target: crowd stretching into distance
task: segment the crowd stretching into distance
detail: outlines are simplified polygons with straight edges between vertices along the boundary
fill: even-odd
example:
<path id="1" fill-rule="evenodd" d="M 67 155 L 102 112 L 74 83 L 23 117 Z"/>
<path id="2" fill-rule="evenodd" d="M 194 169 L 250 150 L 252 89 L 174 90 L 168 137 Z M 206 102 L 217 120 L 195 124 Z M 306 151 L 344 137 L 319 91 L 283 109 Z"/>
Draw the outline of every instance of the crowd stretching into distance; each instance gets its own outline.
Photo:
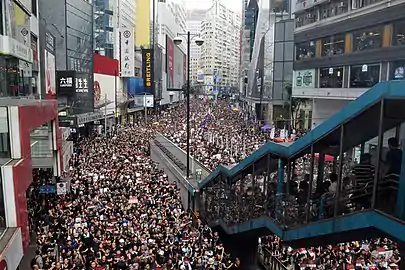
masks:
<path id="1" fill-rule="evenodd" d="M 220 269 L 240 269 L 241 261 L 227 252 L 220 240 L 218 234 L 200 220 L 192 222 L 192 213 L 182 206 L 177 184 L 164 173 L 150 157 L 149 141 L 157 131 L 166 136 L 181 148 L 186 149 L 186 116 L 184 103 L 174 107 L 148 116 L 148 122 L 138 118 L 134 123 L 117 126 L 107 134 L 96 135 L 88 138 L 82 137 L 75 142 L 75 152 L 71 159 L 69 174 L 72 180 L 70 193 L 63 196 L 39 194 L 39 186 L 52 182 L 52 173 L 47 170 L 34 170 L 34 181 L 29 194 L 30 200 L 29 207 L 31 226 L 37 246 L 36 254 L 31 263 L 32 269 L 39 270 L 83 270 L 141 269 L 162 270 L 178 269 L 187 270 Z M 219 165 L 231 166 L 239 162 L 273 138 L 279 136 L 280 131 L 262 131 L 254 119 L 241 109 L 237 109 L 228 101 L 220 100 L 194 99 L 191 105 L 191 154 L 212 171 Z M 293 249 L 285 245 L 273 234 L 259 240 L 261 253 L 274 256 L 288 269 L 396 269 L 401 259 L 396 244 L 388 239 L 371 239 L 330 246 Z M 295 131 L 292 138 L 299 138 L 305 131 Z"/>

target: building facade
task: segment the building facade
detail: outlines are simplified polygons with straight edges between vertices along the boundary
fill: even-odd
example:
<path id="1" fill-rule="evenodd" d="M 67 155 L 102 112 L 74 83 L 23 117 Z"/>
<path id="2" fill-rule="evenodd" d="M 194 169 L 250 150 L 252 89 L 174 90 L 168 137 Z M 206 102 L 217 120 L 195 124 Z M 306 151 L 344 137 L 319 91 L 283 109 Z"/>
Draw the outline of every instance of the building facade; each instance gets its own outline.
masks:
<path id="1" fill-rule="evenodd" d="M 36 14 L 36 6 L 33 7 L 31 1 L 20 1 L 6 0 L 1 3 L 1 7 L 2 23 L 0 29 L 0 38 L 1 48 L 0 64 L 1 68 L 0 75 L 0 96 L 32 96 L 36 90 L 32 86 L 33 53 L 31 39 L 32 34 L 31 27 L 36 33 L 38 30 L 37 20 L 33 18 L 31 23 L 31 17 L 37 17 L 33 13 L 33 10 Z M 35 43 L 35 34 L 34 36 L 34 45 Z"/>
<path id="2" fill-rule="evenodd" d="M 368 1 L 350 0 L 336 1 L 311 1 L 297 1 L 295 8 L 295 57 L 293 81 L 293 97 L 310 98 L 313 102 L 312 127 L 317 126 L 345 105 L 351 100 L 355 99 L 379 82 L 389 80 L 404 79 L 405 59 L 405 4 L 405 0 L 388 1 L 384 0 Z"/>
<path id="3" fill-rule="evenodd" d="M 204 82 L 207 91 L 218 89 L 217 87 L 239 87 L 240 49 L 240 42 L 241 16 L 228 8 L 219 1 L 215 0 L 211 8 L 207 11 L 206 16 L 201 25 L 201 32 L 204 43 L 201 47 L 200 67 L 204 74 Z"/>
<path id="4" fill-rule="evenodd" d="M 288 101 L 288 97 L 285 88 L 289 82 L 291 85 L 292 76 L 293 50 L 293 23 L 289 21 L 290 15 L 288 11 L 289 7 L 288 3 L 281 1 L 262 1 L 250 0 L 247 7 L 245 7 L 245 24 L 243 33 L 242 54 L 242 81 L 240 86 L 242 99 L 247 109 L 258 121 L 270 124 L 278 120 L 274 115 L 278 116 L 283 115 L 278 108 L 283 106 Z"/>
<path id="5" fill-rule="evenodd" d="M 186 46 L 186 40 L 184 37 L 184 42 L 179 46 L 174 45 L 173 40 L 177 35 L 179 33 L 184 33 L 187 31 L 186 24 L 186 13 L 183 3 L 176 1 L 168 1 L 164 2 L 159 2 L 157 6 L 157 26 L 158 24 L 156 46 L 162 50 L 161 64 L 156 61 L 155 67 L 160 69 L 161 77 L 159 82 L 155 75 L 155 84 L 161 84 L 162 91 L 160 105 L 168 105 L 183 99 L 183 95 L 179 92 L 170 91 L 170 88 L 181 88 L 185 83 L 185 74 Z"/>
<path id="6" fill-rule="evenodd" d="M 118 16 L 114 12 L 116 1 L 110 0 L 99 0 L 94 2 L 94 46 L 95 46 L 94 50 L 100 54 L 112 58 L 114 57 L 114 40 L 115 42 L 114 33 L 114 20 L 115 20 L 114 16 Z"/>
<path id="7" fill-rule="evenodd" d="M 201 47 L 194 43 L 193 41 L 190 45 L 190 73 L 191 83 L 194 84 L 201 82 L 203 74 L 198 75 L 200 76 L 199 80 L 197 80 L 197 74 L 202 71 L 200 67 Z M 207 10 L 202 10 L 196 9 L 198 10 L 187 10 L 187 30 L 194 34 L 201 34 L 201 26 L 202 22 L 205 18 Z"/>

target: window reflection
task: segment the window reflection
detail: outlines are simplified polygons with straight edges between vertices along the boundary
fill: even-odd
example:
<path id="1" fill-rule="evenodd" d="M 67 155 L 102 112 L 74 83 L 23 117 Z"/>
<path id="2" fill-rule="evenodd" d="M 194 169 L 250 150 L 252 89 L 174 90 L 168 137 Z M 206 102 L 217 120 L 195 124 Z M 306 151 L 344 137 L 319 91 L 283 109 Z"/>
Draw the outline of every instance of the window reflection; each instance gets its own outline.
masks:
<path id="1" fill-rule="evenodd" d="M 401 60 L 403 61 L 396 61 L 391 63 L 391 69 L 390 67 L 391 72 L 390 79 L 393 80 L 404 80 L 405 78 L 405 60 Z"/>
<path id="2" fill-rule="evenodd" d="M 320 8 L 321 20 L 343 14 L 348 12 L 348 0 L 343 0 L 345 1 L 335 1 L 327 2 L 321 5 Z"/>
<path id="3" fill-rule="evenodd" d="M 334 67 L 332 68 L 324 68 L 320 69 L 320 88 L 342 88 L 343 82 L 343 67 Z"/>
<path id="4" fill-rule="evenodd" d="M 316 46 L 314 41 L 309 41 L 311 42 L 305 42 L 296 44 L 296 60 L 301 60 L 310 58 L 314 58 L 316 54 Z"/>
<path id="5" fill-rule="evenodd" d="M 296 27 L 301 27 L 309 24 L 314 23 L 318 20 L 318 11 L 315 9 L 310 9 L 305 12 L 301 14 L 297 14 L 295 17 Z"/>
<path id="6" fill-rule="evenodd" d="M 371 65 L 363 65 L 351 66 L 350 75 L 350 87 L 355 88 L 369 88 L 373 86 L 379 82 L 380 72 L 380 64 L 373 64 Z"/>
<path id="7" fill-rule="evenodd" d="M 345 37 L 343 34 L 341 35 L 332 36 L 328 38 L 324 38 L 322 41 L 322 56 L 327 56 L 343 54 L 345 49 Z"/>
<path id="8" fill-rule="evenodd" d="M 405 20 L 400 21 L 396 22 L 395 21 L 393 28 L 394 26 L 393 44 L 396 45 L 405 45 Z"/>
<path id="9" fill-rule="evenodd" d="M 379 48 L 382 46 L 382 38 L 383 28 L 384 27 L 380 26 L 374 28 L 362 30 L 353 33 L 354 48 L 352 49 L 355 51 L 361 51 Z"/>

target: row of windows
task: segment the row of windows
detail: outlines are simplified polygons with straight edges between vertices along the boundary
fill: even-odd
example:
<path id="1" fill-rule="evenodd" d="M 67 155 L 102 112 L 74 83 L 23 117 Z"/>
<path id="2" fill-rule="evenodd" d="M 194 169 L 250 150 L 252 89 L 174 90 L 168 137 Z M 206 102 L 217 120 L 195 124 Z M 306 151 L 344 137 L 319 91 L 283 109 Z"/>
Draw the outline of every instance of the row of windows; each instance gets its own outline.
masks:
<path id="1" fill-rule="evenodd" d="M 377 26 L 373 27 L 351 32 L 351 39 L 347 40 L 345 34 L 339 34 L 324 38 L 320 40 L 321 46 L 316 47 L 316 41 L 310 41 L 296 44 L 296 60 L 301 60 L 311 58 L 318 56 L 322 57 L 335 55 L 344 54 L 347 47 L 351 48 L 351 52 L 363 51 L 380 48 L 383 46 L 384 36 L 384 26 Z M 393 23 L 391 42 L 392 45 L 405 46 L 405 20 L 401 20 Z M 352 44 L 345 44 L 349 42 Z M 318 53 L 317 50 L 321 50 Z"/>
<path id="2" fill-rule="evenodd" d="M 377 84 L 380 80 L 380 65 L 379 64 L 375 65 L 358 65 L 350 67 L 350 73 L 349 84 L 350 88 L 369 88 Z M 342 88 L 344 79 L 344 67 L 334 67 L 332 68 L 321 68 L 319 71 L 319 88 Z"/>
<path id="3" fill-rule="evenodd" d="M 320 20 L 324 20 L 332 17 L 347 13 L 351 10 L 355 10 L 360 9 L 365 7 L 383 1 L 381 0 L 336 0 L 334 1 L 328 1 L 305 11 L 305 12 L 301 14 L 297 14 L 295 22 L 297 28 L 314 23 Z"/>
<path id="4" fill-rule="evenodd" d="M 380 64 L 370 64 L 366 65 L 356 65 L 348 67 L 339 67 L 319 68 L 319 77 L 318 88 L 340 88 L 344 87 L 357 88 L 371 88 L 376 84 L 380 82 L 381 68 Z M 388 77 L 389 80 L 401 80 L 405 79 L 405 59 L 400 61 L 392 62 L 390 65 L 390 73 Z M 348 74 L 345 79 L 345 68 L 349 68 Z"/>

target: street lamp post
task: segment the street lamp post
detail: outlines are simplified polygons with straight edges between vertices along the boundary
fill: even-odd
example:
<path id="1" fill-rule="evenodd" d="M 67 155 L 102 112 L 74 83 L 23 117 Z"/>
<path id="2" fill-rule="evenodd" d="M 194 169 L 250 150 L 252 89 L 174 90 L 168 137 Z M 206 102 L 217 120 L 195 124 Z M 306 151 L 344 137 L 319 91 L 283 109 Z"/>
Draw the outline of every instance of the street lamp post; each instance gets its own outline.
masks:
<path id="1" fill-rule="evenodd" d="M 177 33 L 177 37 L 173 39 L 174 45 L 179 46 L 182 42 L 182 40 L 181 36 L 186 37 L 187 39 L 187 67 L 186 98 L 187 113 L 186 114 L 186 128 L 187 140 L 186 153 L 187 151 L 186 160 L 186 176 L 188 180 L 190 176 L 190 47 L 191 41 L 194 37 L 195 38 L 195 42 L 197 46 L 200 46 L 205 42 L 201 39 L 199 34 L 193 34 L 189 31 L 186 33 Z"/>

